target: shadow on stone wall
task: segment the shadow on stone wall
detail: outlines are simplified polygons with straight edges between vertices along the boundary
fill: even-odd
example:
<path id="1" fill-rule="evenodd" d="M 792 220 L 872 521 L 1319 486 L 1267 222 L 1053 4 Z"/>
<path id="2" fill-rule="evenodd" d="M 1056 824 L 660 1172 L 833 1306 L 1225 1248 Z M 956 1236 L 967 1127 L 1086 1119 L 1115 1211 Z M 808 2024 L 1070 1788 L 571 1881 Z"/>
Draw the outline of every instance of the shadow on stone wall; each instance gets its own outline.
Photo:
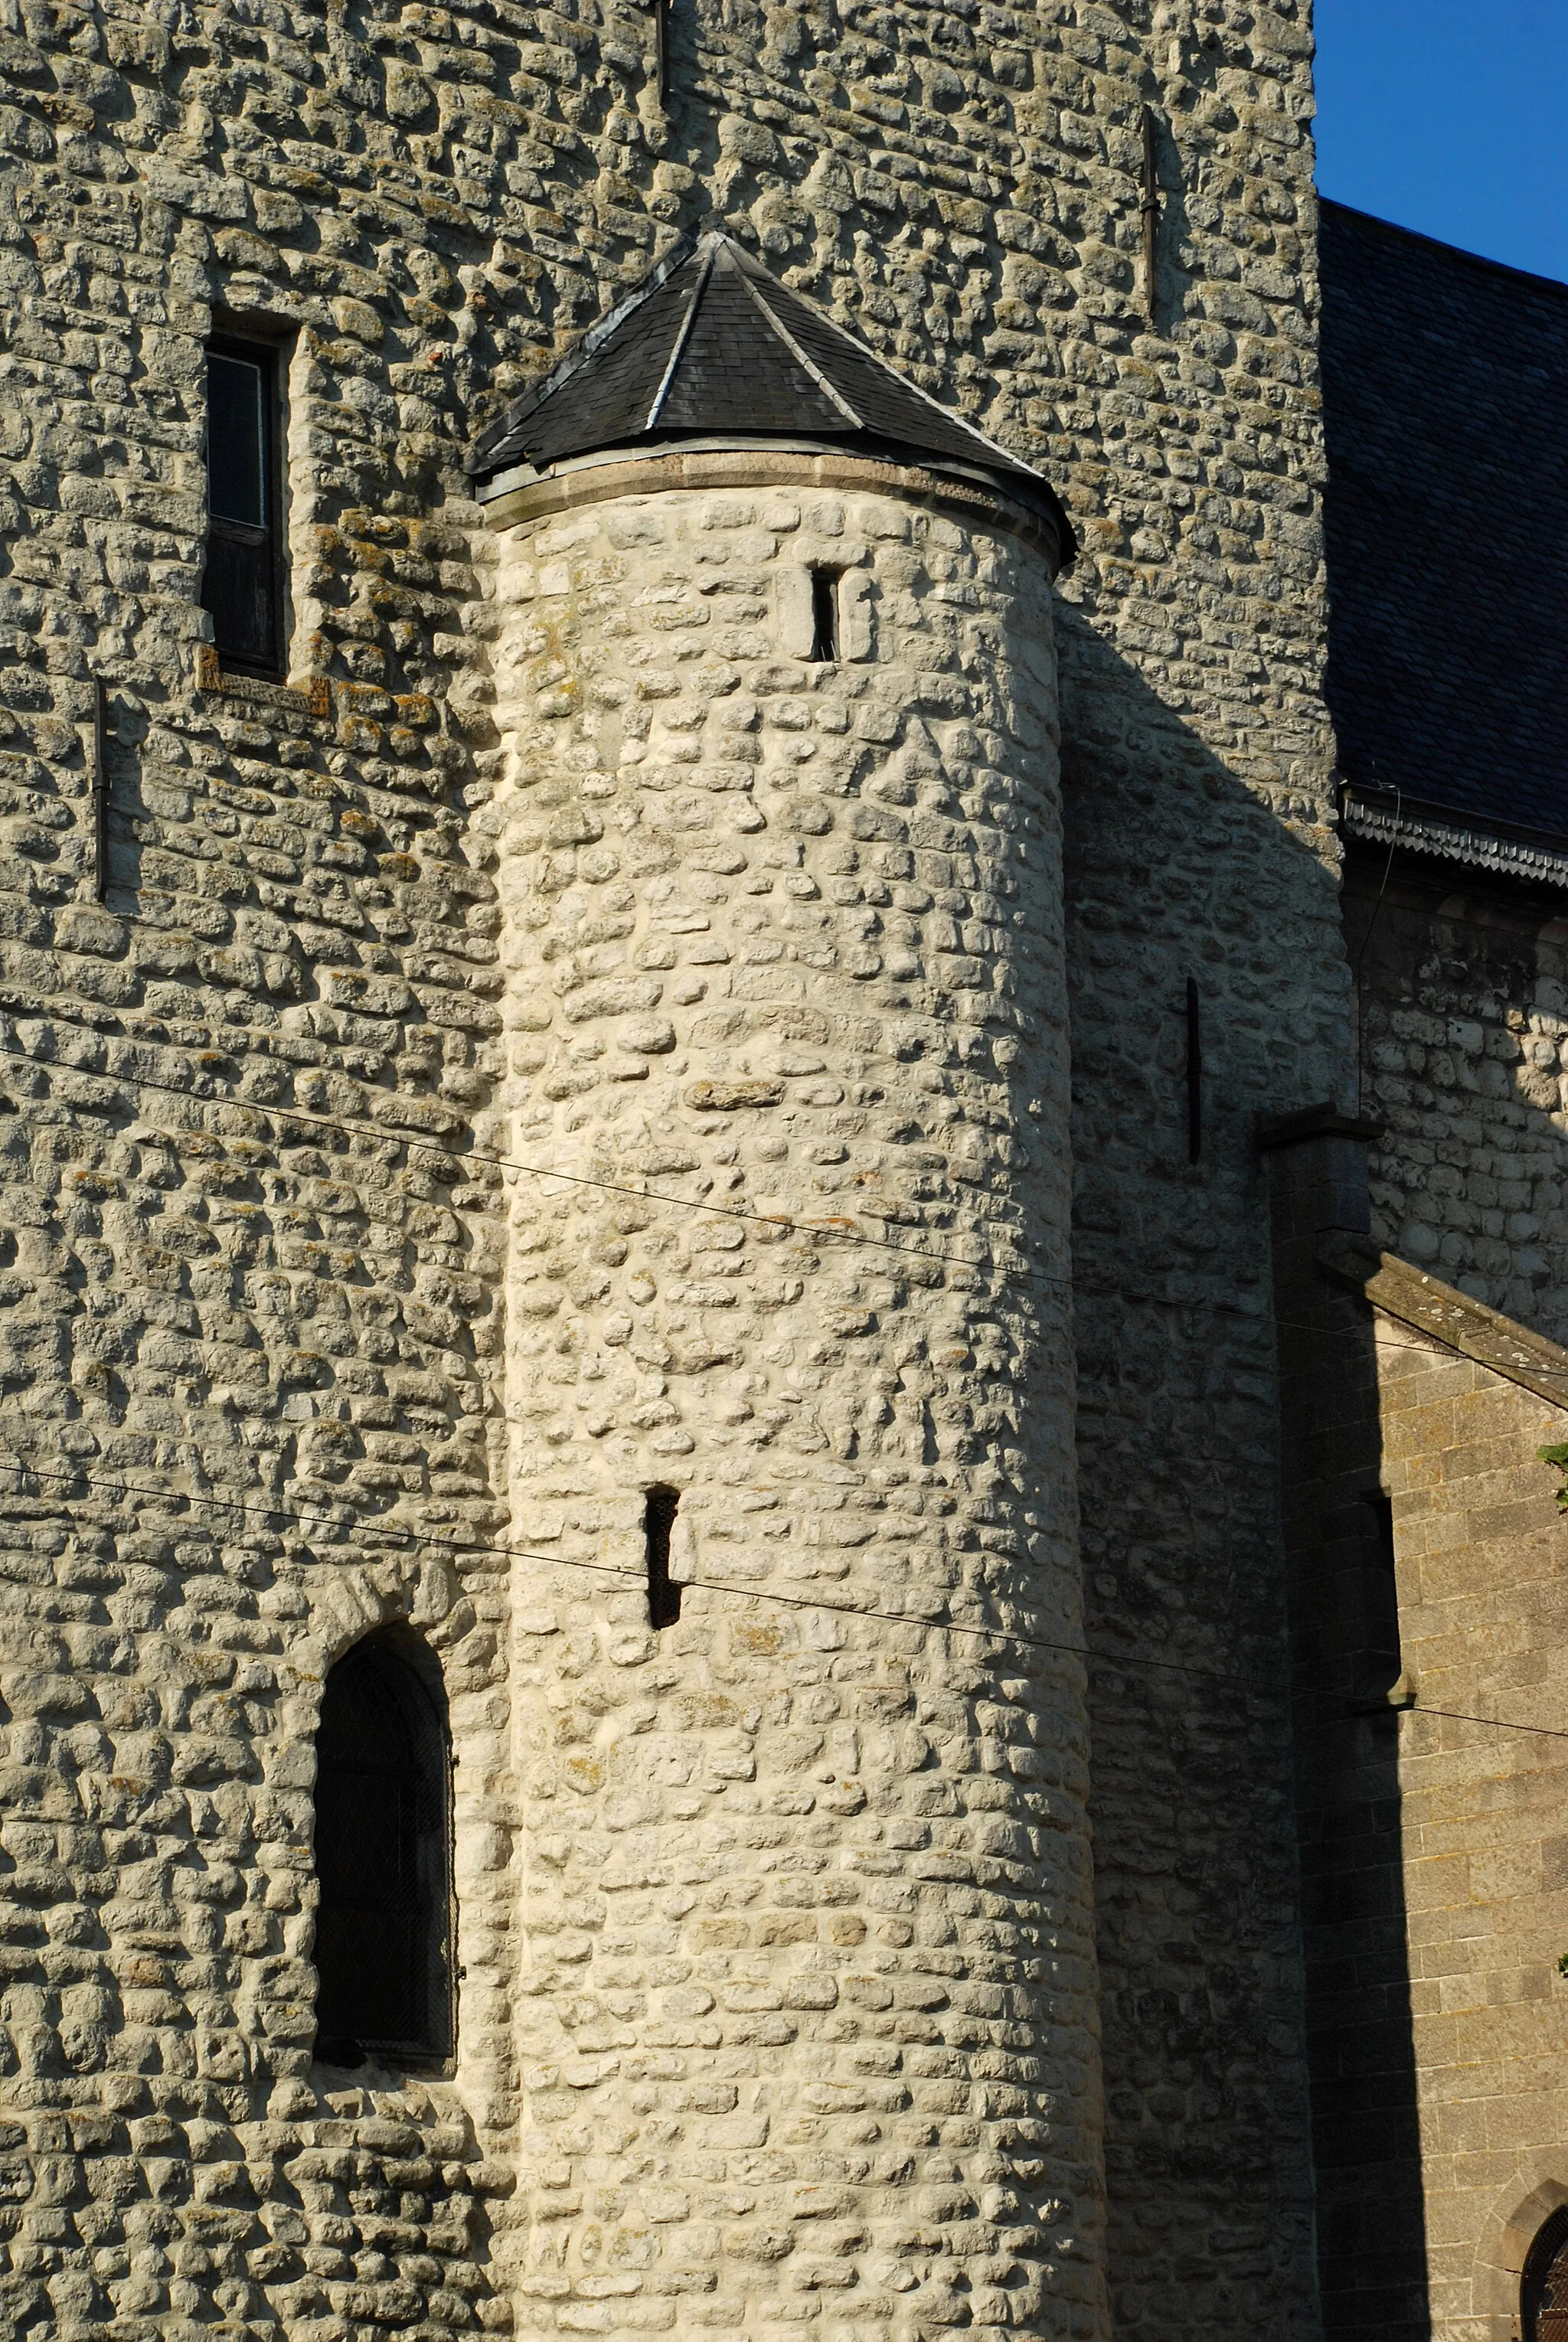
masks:
<path id="1" fill-rule="evenodd" d="M 1321 2280 L 1325 2333 L 1347 2342 L 1421 2342 L 1431 2325 L 1424 2177 L 1420 2136 L 1397 1707 L 1405 1704 L 1391 1501 L 1385 1494 L 1380 1389 L 1373 1315 L 1357 1298 L 1335 1292 L 1315 1257 L 1328 1231 L 1367 1229 L 1366 1125 L 1311 1109 L 1264 1129 L 1271 1174 L 1282 1389 L 1283 1508 L 1292 1620 L 1294 1737 Z"/>
<path id="2" fill-rule="evenodd" d="M 1375 1241 L 1530 1330 L 1561 1343 L 1568 1334 L 1568 932 L 1561 892 L 1440 861 L 1361 846 L 1347 856 L 1344 924 L 1358 979 L 1357 1017 L 1362 1107 L 1369 1129 L 1371 1226 Z M 1513 2159 L 1528 2134 L 1517 2107 L 1513 2129 L 1477 2131 L 1478 2156 L 1465 2158 L 1455 2190 L 1479 2187 L 1487 2151 Z M 1515 2272 L 1505 2280 L 1490 2313 L 1516 2326 L 1519 2302 Z M 1451 2217 L 1443 2234 L 1449 2261 L 1457 2264 L 1459 2242 Z M 1379 1979 L 1370 1972 L 1355 1979 L 1368 2003 Z M 1382 1828 L 1397 1851 L 1397 1807 Z M 1443 2109 L 1452 2132 L 1463 2111 L 1453 2103 Z M 1433 1913 L 1433 1969 L 1442 1957 Z M 1490 1583 L 1484 1565 L 1473 1564 L 1478 1583 Z M 1391 1962 L 1382 1987 L 1393 2000 Z"/>
<path id="3" fill-rule="evenodd" d="M 1568 934 L 1563 895 L 1518 881 L 1505 884 L 1458 866 L 1402 856 L 1391 869 L 1386 852 L 1360 846 L 1346 859 L 1346 932 L 1361 973 L 1359 1015 L 1364 1113 L 1381 1126 L 1373 1158 L 1373 1228 L 1380 1240 L 1419 1266 L 1558 1342 L 1568 1336 Z"/>
<path id="4" fill-rule="evenodd" d="M 1411 2039 L 1394 1718 L 1352 1712 L 1377 1669 L 1368 1646 L 1381 1548 L 1377 1409 L 1370 1324 L 1324 1290 L 1279 1299 L 1283 1340 L 1308 1346 L 1277 1354 L 1259 1118 L 1352 1092 L 1348 966 L 1327 819 L 1328 745 L 1303 722 L 1293 766 L 1270 754 L 1292 728 L 1282 713 L 1217 756 L 1070 606 L 1062 611 L 1074 1082 L 1081 1501 L 1094 1738 L 1094 1807 L 1114 2315 L 1118 2329 L 1152 2337 L 1318 2333 L 1391 2338 L 1425 2331 L 1425 2245 Z M 1202 1153 L 1188 1162 L 1185 991 L 1198 984 L 1203 1058 Z"/>

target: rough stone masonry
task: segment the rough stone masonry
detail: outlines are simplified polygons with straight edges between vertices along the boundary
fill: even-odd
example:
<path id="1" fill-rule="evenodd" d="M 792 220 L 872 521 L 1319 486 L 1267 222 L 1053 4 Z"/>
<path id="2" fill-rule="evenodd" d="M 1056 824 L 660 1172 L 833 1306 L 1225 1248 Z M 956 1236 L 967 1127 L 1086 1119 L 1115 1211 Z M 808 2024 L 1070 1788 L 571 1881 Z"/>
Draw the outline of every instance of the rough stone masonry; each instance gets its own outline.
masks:
<path id="1" fill-rule="evenodd" d="M 496 721 L 519 749 L 497 811 L 517 1103 L 511 1151 L 611 1187 L 518 1182 L 507 1317 L 516 1541 L 546 1557 L 520 1579 L 516 1676 L 532 1995 L 521 2029 L 539 2139 L 580 2209 L 595 2181 L 614 2199 L 632 2174 L 612 2144 L 654 2113 L 670 2157 L 631 2197 L 653 2228 L 629 2263 L 690 2267 L 714 2324 L 751 2333 L 793 2330 L 799 2296 L 844 2298 L 860 2326 L 1095 2324 L 1102 2190 L 1082 1684 L 1070 1401 L 1066 1051 L 1047 567 L 1033 549 L 875 494 L 802 493 L 790 457 L 744 459 L 744 487 L 635 494 L 649 465 L 613 467 L 633 490 L 503 540 Z M 674 1478 L 685 1491 L 690 1582 L 786 1596 L 652 1636 L 637 1570 L 645 1487 Z M 876 658 L 815 667 L 786 656 L 793 585 L 824 550 L 872 584 Z M 664 1211 L 627 1193 L 704 1172 L 754 1219 Z M 698 2184 L 716 2142 L 741 2149 L 733 2216 Z M 562 1563 L 620 1559 L 627 1591 L 563 1581 Z M 688 2117 L 695 2069 L 734 2114 L 701 2129 Z M 891 1245 L 822 1244 L 807 1231 L 871 1224 Z M 1043 1638 L 1044 1650 L 986 1647 L 987 1618 Z M 916 1233 L 937 1194 L 952 1197 L 935 1253 Z M 1021 930 L 1032 948 L 1005 988 L 994 965 Z M 597 2136 L 561 2087 L 594 2086 Z"/>
<path id="2" fill-rule="evenodd" d="M 647 10 L 3 0 L 3 966 L 5 1636 L 4 2317 L 17 2336 L 685 2335 L 1100 2334 L 1110 2311 L 1150 2337 L 1305 2330 L 1313 2293 L 1275 1502 L 1266 1225 L 1250 1124 L 1342 1089 L 1350 1057 L 1324 718 L 1308 11 L 1300 5 L 670 6 L 665 98 Z M 924 388 L 1047 474 L 1084 542 L 1061 591 L 1017 538 L 876 492 L 734 478 L 524 527 L 474 500 L 464 448 L 685 230 L 713 216 Z M 405 1618 L 438 1656 L 452 1715 L 460 1999 L 452 2071 L 337 2070 L 315 2059 L 313 1737 L 327 1668 L 386 1618 Z M 290 683 L 244 685 L 204 656 L 205 345 L 247 323 L 286 342 Z M 776 578 L 814 544 L 874 579 L 871 656 L 815 676 L 785 646 Z M 653 1636 L 634 1575 L 649 1476 L 681 1488 L 690 1540 L 680 1625 Z M 1180 1056 L 1186 978 L 1200 984 L 1213 1097 L 1203 1163 L 1186 1160 Z M 1142 106 L 1155 108 L 1162 214 L 1153 321 L 1139 272 Z M 1118 1667 L 955 1631 L 964 1623 L 1203 1671 Z M 984 1266 L 925 1265 L 802 1226 L 842 1220 Z M 553 1169 L 668 1191 L 677 1209 L 539 1176 Z"/>

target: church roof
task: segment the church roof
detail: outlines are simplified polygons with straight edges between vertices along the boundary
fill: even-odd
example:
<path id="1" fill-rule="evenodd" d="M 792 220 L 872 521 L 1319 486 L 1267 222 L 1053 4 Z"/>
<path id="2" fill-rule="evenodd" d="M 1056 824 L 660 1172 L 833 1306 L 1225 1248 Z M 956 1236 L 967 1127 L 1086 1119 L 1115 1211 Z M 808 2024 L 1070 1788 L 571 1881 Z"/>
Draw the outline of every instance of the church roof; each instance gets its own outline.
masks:
<path id="1" fill-rule="evenodd" d="M 1040 475 L 921 390 L 814 304 L 784 285 L 729 236 L 714 232 L 679 247 L 544 379 L 527 391 L 474 443 L 468 468 L 483 481 L 524 465 L 538 473 L 567 459 L 613 448 L 689 439 L 835 444 L 847 452 L 910 457 L 985 475 L 1026 506 L 1050 519 L 1068 559 L 1075 548 L 1071 526 L 1051 486 Z"/>
<path id="2" fill-rule="evenodd" d="M 1568 837 L 1568 285 L 1487 262 L 1331 202 L 1322 207 L 1323 364 L 1328 468 L 1325 515 L 1330 613 L 1326 690 L 1338 736 L 1341 768 L 1354 793 L 1433 809 L 1460 826 Z"/>

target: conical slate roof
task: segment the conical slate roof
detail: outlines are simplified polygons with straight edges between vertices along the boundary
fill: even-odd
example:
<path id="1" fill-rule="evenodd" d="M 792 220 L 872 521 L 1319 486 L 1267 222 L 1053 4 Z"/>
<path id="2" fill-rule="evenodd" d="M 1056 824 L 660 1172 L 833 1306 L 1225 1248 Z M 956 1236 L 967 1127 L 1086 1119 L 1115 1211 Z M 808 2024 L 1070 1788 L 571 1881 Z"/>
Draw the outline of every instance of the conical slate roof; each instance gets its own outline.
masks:
<path id="1" fill-rule="evenodd" d="M 916 458 L 986 475 L 1019 503 L 1051 520 L 1067 558 L 1076 547 L 1065 514 L 1046 480 L 921 391 L 810 302 L 783 285 L 728 235 L 714 233 L 677 249 L 565 359 L 478 437 L 467 466 L 482 481 L 525 465 L 537 475 L 569 458 L 636 444 L 680 440 L 833 442 L 849 452 Z"/>

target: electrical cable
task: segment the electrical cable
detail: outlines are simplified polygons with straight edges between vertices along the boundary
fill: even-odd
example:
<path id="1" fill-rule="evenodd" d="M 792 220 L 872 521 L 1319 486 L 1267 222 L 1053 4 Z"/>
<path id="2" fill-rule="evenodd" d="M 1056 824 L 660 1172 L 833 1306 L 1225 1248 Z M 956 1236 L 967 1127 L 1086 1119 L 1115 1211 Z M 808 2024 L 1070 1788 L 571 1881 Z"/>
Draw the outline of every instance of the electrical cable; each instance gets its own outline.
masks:
<path id="1" fill-rule="evenodd" d="M 1484 920 L 1445 909 L 1433 910 L 1423 905 L 1397 898 L 1390 906 L 1391 915 L 1429 920 L 1434 925 L 1464 927 L 1476 934 L 1517 947 L 1542 945 L 1541 929 L 1561 918 L 1564 913 L 1556 909 L 1534 922 L 1521 919 L 1519 927 L 1509 926 L 1499 920 Z M 1562 894 L 1565 890 L 1550 880 L 1527 880 L 1521 881 Z M 1513 882 L 1484 872 L 1480 874 L 1483 887 L 1489 876 L 1496 885 L 1506 886 Z M 1350 898 L 1363 904 L 1369 899 L 1367 892 L 1357 889 L 1351 891 Z M 1553 940 L 1544 947 L 1560 951 L 1566 947 L 1563 943 Z M 1377 850 L 1374 841 L 1364 841 Z"/>
<path id="2" fill-rule="evenodd" d="M 527 1176 L 773 1228 L 889 1251 L 972 1272 L 992 1269 L 1009 1281 L 1022 1278 L 1071 1291 L 1073 1280 L 1024 1266 L 1009 1271 L 990 1259 L 975 1260 L 844 1227 L 799 1221 L 751 1209 L 678 1196 L 593 1176 L 523 1162 L 477 1147 L 463 1151 L 401 1131 L 384 1130 L 369 1124 L 347 1123 L 310 1109 L 222 1096 L 204 1098 L 187 1088 L 141 1075 L 112 1073 L 31 1057 L 21 1052 L 0 1047 L 0 1058 L 35 1067 L 180 1097 L 195 1106 L 215 1106 L 285 1120 L 437 1156 L 450 1162 L 474 1162 Z"/>
<path id="3" fill-rule="evenodd" d="M 1399 841 L 1395 836 L 1390 841 L 1381 880 L 1352 973 L 1353 986 L 1357 1001 L 1356 1112 L 1360 1116 L 1363 1093 L 1365 1006 L 1361 991 L 1361 972 L 1383 903 Z M 159 1089 L 170 1095 L 187 1097 L 197 1103 L 224 1103 L 245 1106 L 253 1111 L 290 1115 L 348 1135 L 364 1135 L 389 1140 L 396 1135 L 375 1130 L 374 1126 L 347 1125 L 330 1117 L 315 1116 L 304 1108 L 264 1107 L 250 1100 L 199 1099 L 196 1094 L 173 1084 L 162 1084 L 143 1076 L 100 1074 L 97 1078 L 124 1082 L 134 1086 Z M 1398 906 L 1442 924 L 1462 926 L 1477 934 L 1494 939 L 1508 933 L 1493 924 L 1449 912 L 1427 913 L 1410 906 Z M 434 1142 L 415 1140 L 405 1136 L 396 1142 L 441 1153 L 454 1159 L 463 1159 L 456 1149 L 438 1147 Z M 891 1241 L 862 1236 L 840 1239 L 868 1244 L 885 1242 L 889 1249 L 914 1251 L 915 1247 L 894 1246 Z M 496 1162 L 502 1167 L 524 1170 L 532 1168 L 475 1151 L 475 1159 Z M 0 1055 L 15 1057 L 17 1061 L 40 1066 L 56 1062 L 30 1058 L 19 1052 L 0 1050 Z M 1037 1281 L 1065 1284 L 1067 1280 L 1053 1278 L 1042 1272 L 1023 1272 L 1034 1276 Z M 1395 821 L 1399 818 L 1402 793 L 1395 785 Z M 61 1069 L 77 1073 L 95 1072 L 95 1069 L 63 1066 Z M 584 1181 L 578 1178 L 578 1183 L 611 1186 L 613 1183 Z M 549 1175 L 570 1180 L 576 1175 L 557 1173 Z M 132 1046 L 136 1046 L 136 1036 L 125 1036 Z M 626 1192 L 637 1196 L 644 1191 L 627 1188 Z M 722 1212 L 725 1206 L 700 1206 Z M 155 1043 L 144 1043 L 140 1046 L 165 1046 Z M 1527 938 L 1516 937 L 1516 942 L 1523 943 Z M 732 1214 L 735 1216 L 766 1216 Z M 91 1026 L 77 1029 L 91 1031 Z"/>
<path id="4" fill-rule="evenodd" d="M 683 1590 L 720 1594 L 845 1618 L 885 1623 L 1004 1644 L 1013 1647 L 1074 1656 L 1108 1667 L 1175 1674 L 1246 1689 L 1257 1687 L 1261 1679 L 1236 1672 L 1134 1655 L 1121 1655 L 1007 1629 L 824 1601 L 819 1597 L 788 1596 L 771 1589 L 704 1578 L 683 1581 Z M 627 1587 L 646 1592 L 643 1576 L 607 1566 L 513 1546 L 464 1541 L 389 1524 L 402 1540 L 467 1555 L 523 1561 L 608 1577 Z M 203 1506 L 270 1522 L 281 1519 L 309 1529 L 312 1518 L 286 1506 L 260 1506 L 205 1492 L 160 1491 L 119 1480 L 112 1484 L 115 1494 L 161 1505 Z M 1468 1722 L 1489 1729 L 1568 1739 L 1568 1731 L 1417 1705 L 1409 1710 L 1389 1709 L 1391 1715 L 1409 1713 Z M 56 1471 L 33 1462 L 13 1450 L 15 1470 L 68 1486 L 80 1482 L 103 1495 L 107 1486 L 83 1470 Z M 320 1526 L 338 1530 L 347 1525 L 322 1516 Z"/>
<path id="5" fill-rule="evenodd" d="M 438 1156 L 446 1162 L 475 1162 L 535 1178 L 596 1189 L 668 1208 L 717 1216 L 789 1234 L 885 1251 L 974 1274 L 989 1272 L 999 1284 L 1034 1283 L 1074 1294 L 1074 1281 L 1023 1266 L 1011 1269 L 990 1258 L 975 1260 L 843 1226 L 816 1223 L 691 1198 L 521 1161 L 479 1149 L 464 1152 L 434 1141 L 322 1115 L 312 1109 L 221 1096 L 204 1098 L 189 1089 L 143 1076 L 63 1065 L 0 1047 L 0 1059 L 182 1098 L 195 1106 L 215 1106 L 335 1132 L 341 1136 Z M 1157 1301 L 1154 1306 L 1231 1317 L 1259 1328 L 1268 1325 L 1326 1338 L 1363 1340 L 1362 1329 L 1315 1326 L 1215 1302 Z M 1568 1379 L 1568 1369 L 1541 1368 L 1538 1378 Z M 37 1128 L 53 1127 L 32 1117 Z M 75 1102 L 61 1101 L 69 1111 Z"/>
<path id="6" fill-rule="evenodd" d="M 840 1227 L 828 1227 L 684 1197 L 516 1161 L 475 1148 L 469 1156 L 436 1142 L 322 1116 L 311 1109 L 222 1096 L 204 1098 L 189 1089 L 148 1077 L 66 1066 L 60 1071 L 178 1097 L 196 1106 L 215 1105 L 331 1130 L 340 1135 L 437 1155 L 448 1161 L 475 1160 L 534 1177 L 594 1187 L 666 1207 L 750 1222 L 761 1226 L 904 1254 L 968 1271 L 993 1269 L 1000 1281 L 1014 1282 L 1021 1278 L 1071 1289 L 1070 1281 L 1025 1268 L 1007 1269 L 989 1261 L 975 1261 Z M 1000 1639 L 1016 1646 L 1079 1656 L 1097 1664 L 1150 1668 L 1196 1676 L 1209 1680 L 1243 1683 L 1248 1679 L 1182 1663 L 1113 1655 L 995 1628 L 924 1620 L 914 1616 L 833 1604 L 704 1579 L 702 1589 L 774 1602 L 785 1606 L 901 1625 L 929 1626 L 981 1639 Z M 463 1552 L 486 1552 L 498 1558 L 520 1559 L 611 1576 L 628 1586 L 641 1586 L 640 1578 L 607 1567 L 512 1547 L 483 1546 L 427 1536 L 419 1540 Z M 290 1520 L 308 1530 L 311 1519 L 285 1506 L 261 1508 L 203 1493 L 185 1496 L 120 1485 L 122 1493 L 156 1502 L 206 1503 L 245 1515 Z M 1493 1728 L 1568 1738 L 1568 1733 L 1428 1708 L 1419 1712 L 1444 1716 Z M 86 1474 L 58 1475 L 18 1456 L 18 1466 L 41 1479 L 85 1480 L 89 1487 L 97 1485 Z M 1363 1340 L 1362 1330 L 1315 1327 L 1276 1319 L 1277 1325 L 1323 1336 Z M 1263 1316 L 1215 1304 L 1199 1306 L 1261 1326 Z M 0 1056 L 47 1071 L 54 1061 L 35 1059 L 15 1051 L 0 1050 Z M 318 1526 L 338 1526 L 323 1516 Z M 413 1532 L 399 1528 L 399 1536 L 413 1537 Z M 1554 1371 L 1543 1369 L 1542 1379 Z"/>
<path id="7" fill-rule="evenodd" d="M 1244 1682 L 1249 1679 L 1182 1662 L 1144 1658 L 1121 1660 L 1080 1646 L 1010 1630 L 829 1602 L 718 1579 L 683 1580 L 683 1591 L 723 1593 L 798 1609 L 1001 1641 L 1018 1647 L 1203 1677 L 1215 1682 Z M 84 1470 L 56 1470 L 29 1460 L 13 1449 L 14 1468 L 41 1479 L 68 1485 L 80 1481 L 101 1493 L 111 1485 L 115 1494 L 157 1504 L 206 1506 L 267 1521 L 283 1520 L 309 1530 L 313 1526 L 340 1530 L 348 1525 L 324 1515 L 313 1517 L 286 1506 L 263 1506 L 204 1492 L 162 1491 L 120 1480 L 107 1485 Z M 609 1577 L 637 1591 L 646 1590 L 644 1576 L 610 1566 L 508 1546 L 469 1542 L 388 1523 L 385 1528 L 405 1544 L 432 1546 L 460 1554 L 527 1562 Z M 375 1533 L 375 1524 L 355 1523 L 354 1526 Z"/>
<path id="8" fill-rule="evenodd" d="M 194 1106 L 215 1105 L 441 1156 L 449 1161 L 476 1161 L 526 1176 L 624 1196 L 642 1202 L 894 1253 L 974 1273 L 990 1272 L 1004 1284 L 1028 1281 L 1072 1291 L 1073 1280 L 1022 1266 L 1008 1269 L 994 1259 L 974 1260 L 851 1228 L 822 1226 L 740 1207 L 676 1196 L 656 1190 L 514 1160 L 476 1146 L 464 1152 L 407 1134 L 348 1123 L 304 1108 L 223 1096 L 204 1098 L 191 1089 L 149 1077 L 63 1065 L 62 1072 L 184 1098 Z M 1083 1658 L 1090 1663 L 1171 1672 L 1245 1686 L 1251 1679 L 1235 1674 L 1174 1662 L 1110 1654 L 991 1626 L 979 1627 L 893 1612 L 840 1605 L 714 1580 L 701 1580 L 693 1590 L 723 1593 L 803 1610 L 918 1627 Z M 399 1527 L 398 1536 L 422 1544 L 590 1572 L 640 1589 L 641 1577 L 609 1566 L 507 1546 L 477 1546 Z M 283 1506 L 261 1507 L 208 1493 L 162 1492 L 115 1482 L 118 1494 L 160 1504 L 203 1505 L 270 1521 L 283 1518 L 309 1530 L 312 1517 Z M 1383 906 L 1398 841 L 1391 838 L 1383 876 L 1352 974 L 1357 1003 L 1357 1109 L 1360 1113 L 1364 1076 L 1365 1008 L 1360 974 Z M 1412 1711 L 1493 1729 L 1568 1739 L 1568 1731 L 1419 1706 Z M 103 1489 L 104 1485 L 83 1471 L 54 1472 L 18 1456 L 16 1467 L 38 1479 Z M 1276 1319 L 1275 1324 L 1333 1337 L 1363 1338 L 1359 1328 L 1311 1327 Z M 1261 1326 L 1268 1322 L 1259 1315 L 1211 1303 L 1196 1306 Z M 0 1055 L 46 1072 L 52 1062 L 2 1049 Z M 1496 932 L 1462 916 L 1453 920 L 1480 933 Z M 320 1527 L 344 1526 L 323 1515 Z M 1555 1377 L 1552 1369 L 1540 1369 L 1540 1378 Z M 1396 788 L 1394 819 L 1399 821 L 1400 803 Z"/>

